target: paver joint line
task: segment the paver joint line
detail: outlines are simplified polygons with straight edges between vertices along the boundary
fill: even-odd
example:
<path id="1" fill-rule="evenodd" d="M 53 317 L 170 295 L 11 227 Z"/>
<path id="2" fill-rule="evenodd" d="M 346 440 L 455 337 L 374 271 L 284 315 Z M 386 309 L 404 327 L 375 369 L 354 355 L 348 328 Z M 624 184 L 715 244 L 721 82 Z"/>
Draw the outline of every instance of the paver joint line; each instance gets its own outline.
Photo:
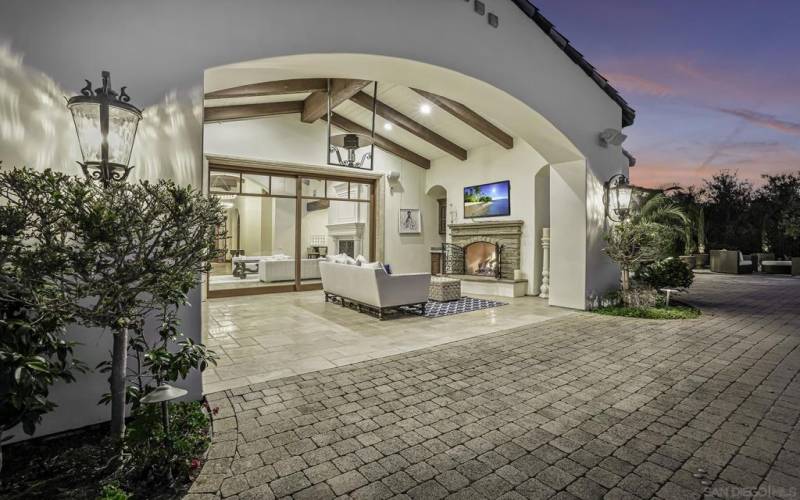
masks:
<path id="1" fill-rule="evenodd" d="M 731 497 L 744 490 L 760 490 L 782 499 L 800 491 L 800 279 L 770 279 L 768 285 L 761 276 L 725 276 L 701 274 L 687 299 L 705 312 L 698 320 L 664 322 L 575 313 L 532 325 L 360 363 L 251 384 L 208 396 L 220 414 L 208 461 L 189 493 L 196 495 L 319 498 L 347 495 L 357 498 L 388 498 L 395 495 L 442 499 L 450 494 L 494 498 L 672 498 Z"/>

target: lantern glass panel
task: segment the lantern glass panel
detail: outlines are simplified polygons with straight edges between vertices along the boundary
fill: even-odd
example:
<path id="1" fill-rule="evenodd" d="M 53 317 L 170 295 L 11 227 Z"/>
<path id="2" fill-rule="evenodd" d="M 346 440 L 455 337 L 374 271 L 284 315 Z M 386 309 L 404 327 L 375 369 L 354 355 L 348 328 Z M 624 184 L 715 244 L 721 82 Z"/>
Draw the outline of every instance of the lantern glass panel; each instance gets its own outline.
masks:
<path id="1" fill-rule="evenodd" d="M 617 205 L 616 203 L 617 210 L 626 211 L 629 209 L 631 201 L 632 193 L 632 187 L 628 184 L 621 184 L 616 188 L 617 198 Z"/>
<path id="2" fill-rule="evenodd" d="M 137 128 L 140 117 L 135 113 L 127 109 L 109 106 L 109 132 L 108 136 L 109 156 L 109 162 L 128 166 Z"/>
<path id="3" fill-rule="evenodd" d="M 76 103 L 70 106 L 70 110 L 72 114 L 76 129 L 79 143 L 84 162 L 89 163 L 101 163 L 101 150 L 102 138 L 100 122 L 100 105 L 96 103 L 88 103 Z"/>

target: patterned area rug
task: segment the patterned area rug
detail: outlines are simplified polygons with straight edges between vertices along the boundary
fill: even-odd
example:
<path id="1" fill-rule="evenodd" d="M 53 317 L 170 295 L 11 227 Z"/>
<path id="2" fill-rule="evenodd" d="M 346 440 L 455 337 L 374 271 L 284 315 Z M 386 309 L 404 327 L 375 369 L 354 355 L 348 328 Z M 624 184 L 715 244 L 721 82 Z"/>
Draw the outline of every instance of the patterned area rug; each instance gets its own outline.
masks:
<path id="1" fill-rule="evenodd" d="M 434 318 L 452 315 L 507 305 L 507 303 L 503 302 L 474 298 L 463 295 L 458 301 L 441 302 L 429 301 L 426 305 L 425 317 Z"/>

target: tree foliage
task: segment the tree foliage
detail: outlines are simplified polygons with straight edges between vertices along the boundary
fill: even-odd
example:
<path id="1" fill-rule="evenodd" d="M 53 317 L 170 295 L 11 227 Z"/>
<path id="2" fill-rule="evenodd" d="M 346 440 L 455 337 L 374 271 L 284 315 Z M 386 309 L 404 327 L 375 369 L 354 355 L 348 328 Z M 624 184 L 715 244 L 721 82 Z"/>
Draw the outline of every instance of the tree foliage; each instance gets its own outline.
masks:
<path id="1" fill-rule="evenodd" d="M 128 338 L 133 335 L 131 346 L 134 353 L 145 358 L 145 372 L 135 375 L 142 382 L 145 378 L 166 381 L 185 376 L 191 368 L 202 368 L 214 358 L 204 347 L 182 338 L 176 312 L 188 302 L 188 293 L 199 284 L 200 277 L 216 254 L 214 229 L 224 218 L 217 199 L 207 197 L 190 187 L 180 187 L 172 181 L 117 183 L 103 188 L 90 181 L 49 171 L 38 172 L 27 169 L 15 169 L 0 176 L 0 188 L 7 203 L 3 220 L 9 227 L 8 244 L 14 253 L 26 247 L 30 231 L 50 249 L 41 255 L 21 253 L 19 260 L 27 258 L 29 267 L 44 262 L 40 273 L 46 283 L 54 282 L 69 314 L 56 314 L 60 321 L 75 321 L 113 331 L 114 345 L 111 360 L 99 368 L 110 372 L 112 419 L 112 435 L 121 438 L 124 432 L 125 403 L 128 396 Z M 145 337 L 146 325 L 154 320 L 160 323 L 158 341 L 150 343 Z M 149 381 L 136 385 L 141 390 L 148 390 Z"/>
<path id="2" fill-rule="evenodd" d="M 671 231 L 662 224 L 650 222 L 624 221 L 614 226 L 606 233 L 605 238 L 607 244 L 604 250 L 609 257 L 620 265 L 622 272 L 622 287 L 625 292 L 630 289 L 630 273 L 642 264 L 665 257 L 666 250 L 669 246 Z"/>

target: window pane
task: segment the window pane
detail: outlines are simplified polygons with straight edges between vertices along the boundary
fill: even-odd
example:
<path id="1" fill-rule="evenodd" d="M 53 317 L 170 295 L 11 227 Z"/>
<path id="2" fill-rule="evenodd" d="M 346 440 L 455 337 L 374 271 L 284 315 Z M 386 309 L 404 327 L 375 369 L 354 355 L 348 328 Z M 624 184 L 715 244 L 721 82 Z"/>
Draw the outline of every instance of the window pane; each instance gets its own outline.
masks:
<path id="1" fill-rule="evenodd" d="M 238 194 L 240 185 L 240 174 L 237 172 L 232 172 L 215 170 L 211 170 L 210 175 L 210 192 L 214 193 L 233 194 Z"/>
<path id="2" fill-rule="evenodd" d="M 242 193 L 266 195 L 269 194 L 269 176 L 265 175 L 247 174 L 242 174 Z"/>
<path id="3" fill-rule="evenodd" d="M 370 185 L 365 183 L 351 183 L 350 187 L 351 199 L 368 200 L 370 199 Z"/>
<path id="4" fill-rule="evenodd" d="M 296 196 L 296 179 L 289 177 L 282 177 L 272 176 L 271 183 L 272 194 L 275 195 Z"/>
<path id="5" fill-rule="evenodd" d="M 325 180 L 306 178 L 302 180 L 302 196 L 309 197 L 325 197 Z"/>
<path id="6" fill-rule="evenodd" d="M 217 247 L 224 252 L 212 264 L 212 270 L 209 280 L 209 289 L 213 291 L 219 290 L 290 285 L 294 282 L 295 272 L 294 256 L 295 248 L 296 200 L 291 198 L 277 198 L 257 196 L 213 195 L 221 199 L 226 220 L 217 228 Z"/>
<path id="7" fill-rule="evenodd" d="M 348 199 L 348 182 L 344 181 L 339 181 L 327 180 L 327 197 L 331 198 Z"/>

